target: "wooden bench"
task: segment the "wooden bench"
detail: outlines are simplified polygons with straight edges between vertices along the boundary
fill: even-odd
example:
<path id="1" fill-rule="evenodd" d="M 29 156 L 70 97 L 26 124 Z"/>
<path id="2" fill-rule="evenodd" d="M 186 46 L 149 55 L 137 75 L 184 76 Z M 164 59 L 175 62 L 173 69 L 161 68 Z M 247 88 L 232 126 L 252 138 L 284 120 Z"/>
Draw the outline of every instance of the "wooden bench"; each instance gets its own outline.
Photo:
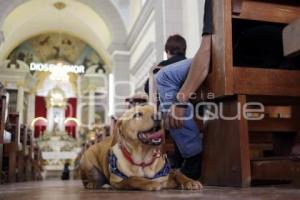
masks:
<path id="1" fill-rule="evenodd" d="M 3 181 L 3 174 L 2 170 L 3 160 L 3 147 L 4 141 L 3 141 L 5 126 L 5 115 L 7 110 L 6 103 L 6 92 L 4 87 L 0 82 L 0 185 Z"/>
<path id="2" fill-rule="evenodd" d="M 4 144 L 4 153 L 3 157 L 7 159 L 7 161 L 8 161 L 6 166 L 3 166 L 3 170 L 6 170 L 7 174 L 8 182 L 15 182 L 17 174 L 18 160 L 17 161 L 20 144 L 20 131 L 19 118 L 19 114 L 17 113 L 10 113 L 8 116 L 9 127 L 8 131 L 12 134 L 12 142 L 8 144 Z"/>
<path id="3" fill-rule="evenodd" d="M 6 105 L 6 92 L 4 87 L 0 82 L 0 144 L 3 144 L 4 143 L 3 138 L 3 136 L 5 128 L 5 116 L 7 108 Z"/>
<path id="4" fill-rule="evenodd" d="M 44 169 L 43 168 L 43 160 L 42 153 L 39 147 L 37 146 L 39 145 L 34 145 L 34 155 L 32 171 L 32 179 L 36 181 L 42 180 L 43 179 L 42 177 L 42 173 Z"/>
<path id="5" fill-rule="evenodd" d="M 26 173 L 26 168 L 25 161 L 26 157 L 27 141 L 27 128 L 25 125 L 21 124 L 20 127 L 20 149 L 18 149 L 17 160 L 18 161 L 17 166 L 17 181 L 20 182 L 24 181 L 26 178 L 25 179 Z"/>
<path id="6" fill-rule="evenodd" d="M 300 2 L 293 0 L 288 1 L 282 0 L 226 0 L 222 1 L 216 0 L 212 0 L 213 4 L 213 23 L 214 33 L 212 36 L 212 54 L 211 71 L 203 87 L 204 93 L 212 92 L 215 96 L 214 102 L 220 105 L 223 104 L 223 114 L 226 116 L 235 116 L 238 110 L 239 105 L 243 106 L 250 102 L 261 102 L 265 107 L 272 106 L 290 106 L 292 111 L 291 117 L 288 119 L 266 117 L 260 121 L 248 121 L 243 116 L 239 119 L 232 120 L 216 119 L 207 121 L 204 138 L 203 166 L 202 170 L 203 182 L 208 185 L 227 186 L 248 186 L 257 181 L 265 181 L 271 178 L 281 180 L 283 176 L 287 179 L 291 178 L 288 174 L 291 169 L 284 168 L 288 155 L 284 149 L 297 142 L 297 135 L 299 135 L 299 122 L 300 118 L 299 114 L 300 98 L 300 71 L 295 71 L 279 69 L 268 69 L 249 66 L 248 67 L 234 66 L 233 33 L 236 27 L 232 25 L 237 21 L 241 23 L 246 23 L 246 21 L 255 21 L 255 23 L 264 23 L 268 22 L 282 24 L 289 24 L 300 16 Z M 266 149 L 264 154 L 271 154 L 260 157 L 253 156 L 258 148 Z M 272 160 L 273 169 L 269 171 L 268 175 L 262 176 L 264 169 L 268 169 Z M 283 134 L 290 139 L 290 144 L 284 144 L 284 140 L 280 140 Z M 280 158 L 272 155 L 281 154 Z M 263 140 L 259 143 L 260 137 Z M 280 149 L 275 149 L 274 145 Z M 272 137 L 278 137 L 273 140 Z M 263 143 L 267 141 L 267 145 Z"/>
<path id="7" fill-rule="evenodd" d="M 24 160 L 25 166 L 25 175 L 24 180 L 27 181 L 35 180 L 33 176 L 33 172 L 34 170 L 33 166 L 34 158 L 34 152 L 33 133 L 31 129 L 27 129 L 27 138 L 25 152 Z"/>
<path id="8" fill-rule="evenodd" d="M 300 54 L 300 41 L 299 37 L 300 31 L 300 18 L 298 18 L 298 19 L 294 21 L 286 27 L 285 28 L 283 32 L 283 37 L 284 55 L 287 56 L 299 56 Z"/>

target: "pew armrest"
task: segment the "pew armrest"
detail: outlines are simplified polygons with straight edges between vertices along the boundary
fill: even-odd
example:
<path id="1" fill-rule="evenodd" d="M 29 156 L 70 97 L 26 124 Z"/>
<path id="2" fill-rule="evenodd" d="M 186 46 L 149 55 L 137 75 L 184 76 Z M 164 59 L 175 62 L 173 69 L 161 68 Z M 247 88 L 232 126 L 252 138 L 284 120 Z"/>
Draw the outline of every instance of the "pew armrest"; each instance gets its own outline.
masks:
<path id="1" fill-rule="evenodd" d="M 299 37 L 300 33 L 300 18 L 299 18 L 287 26 L 285 28 L 283 31 L 283 39 L 284 55 L 287 56 L 296 56 L 300 54 L 300 41 Z"/>

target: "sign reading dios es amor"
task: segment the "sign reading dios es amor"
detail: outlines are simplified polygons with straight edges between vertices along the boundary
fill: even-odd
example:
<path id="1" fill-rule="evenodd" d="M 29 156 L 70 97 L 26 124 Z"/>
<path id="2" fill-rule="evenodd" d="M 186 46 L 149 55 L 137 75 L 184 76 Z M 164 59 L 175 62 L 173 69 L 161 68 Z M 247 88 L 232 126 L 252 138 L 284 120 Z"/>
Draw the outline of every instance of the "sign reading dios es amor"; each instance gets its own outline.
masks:
<path id="1" fill-rule="evenodd" d="M 55 72 L 59 71 L 65 73 L 73 73 L 80 74 L 85 72 L 85 67 L 82 65 L 69 65 L 60 63 L 56 64 L 40 63 L 31 63 L 30 66 L 30 71 L 34 71 L 49 72 Z"/>

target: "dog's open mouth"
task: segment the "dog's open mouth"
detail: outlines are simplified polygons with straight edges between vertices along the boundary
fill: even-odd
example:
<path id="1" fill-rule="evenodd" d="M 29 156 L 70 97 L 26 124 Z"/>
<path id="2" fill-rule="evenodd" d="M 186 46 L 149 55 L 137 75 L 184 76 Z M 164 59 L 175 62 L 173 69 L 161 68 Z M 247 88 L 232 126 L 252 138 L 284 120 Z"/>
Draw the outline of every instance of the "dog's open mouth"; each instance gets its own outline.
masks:
<path id="1" fill-rule="evenodd" d="M 147 131 L 141 132 L 138 133 L 138 138 L 142 143 L 150 145 L 160 145 L 162 142 L 163 132 L 161 128 L 159 127 L 155 127 Z"/>

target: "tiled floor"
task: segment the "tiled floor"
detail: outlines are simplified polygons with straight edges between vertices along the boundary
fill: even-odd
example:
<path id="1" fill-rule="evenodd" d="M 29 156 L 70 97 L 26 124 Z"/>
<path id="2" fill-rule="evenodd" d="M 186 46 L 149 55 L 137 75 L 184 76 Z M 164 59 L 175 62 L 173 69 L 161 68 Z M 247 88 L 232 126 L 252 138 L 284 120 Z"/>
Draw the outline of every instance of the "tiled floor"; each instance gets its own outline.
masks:
<path id="1" fill-rule="evenodd" d="M 144 200 L 165 199 L 170 199 L 174 200 L 181 199 L 199 199 L 203 200 L 207 199 L 212 200 L 232 200 L 236 199 L 247 200 L 255 200 L 259 199 L 268 200 L 300 200 L 300 189 L 289 189 L 273 187 L 248 188 L 244 189 L 223 188 L 207 187 L 202 192 L 170 190 L 166 191 L 156 192 L 125 191 L 104 190 L 90 191 L 83 189 L 80 181 L 69 181 L 65 182 L 59 181 L 44 181 L 42 182 L 16 183 L 17 184 L 3 185 L 0 186 L 0 200 L 48 200 L 91 200 L 133 200 L 140 199 Z"/>

